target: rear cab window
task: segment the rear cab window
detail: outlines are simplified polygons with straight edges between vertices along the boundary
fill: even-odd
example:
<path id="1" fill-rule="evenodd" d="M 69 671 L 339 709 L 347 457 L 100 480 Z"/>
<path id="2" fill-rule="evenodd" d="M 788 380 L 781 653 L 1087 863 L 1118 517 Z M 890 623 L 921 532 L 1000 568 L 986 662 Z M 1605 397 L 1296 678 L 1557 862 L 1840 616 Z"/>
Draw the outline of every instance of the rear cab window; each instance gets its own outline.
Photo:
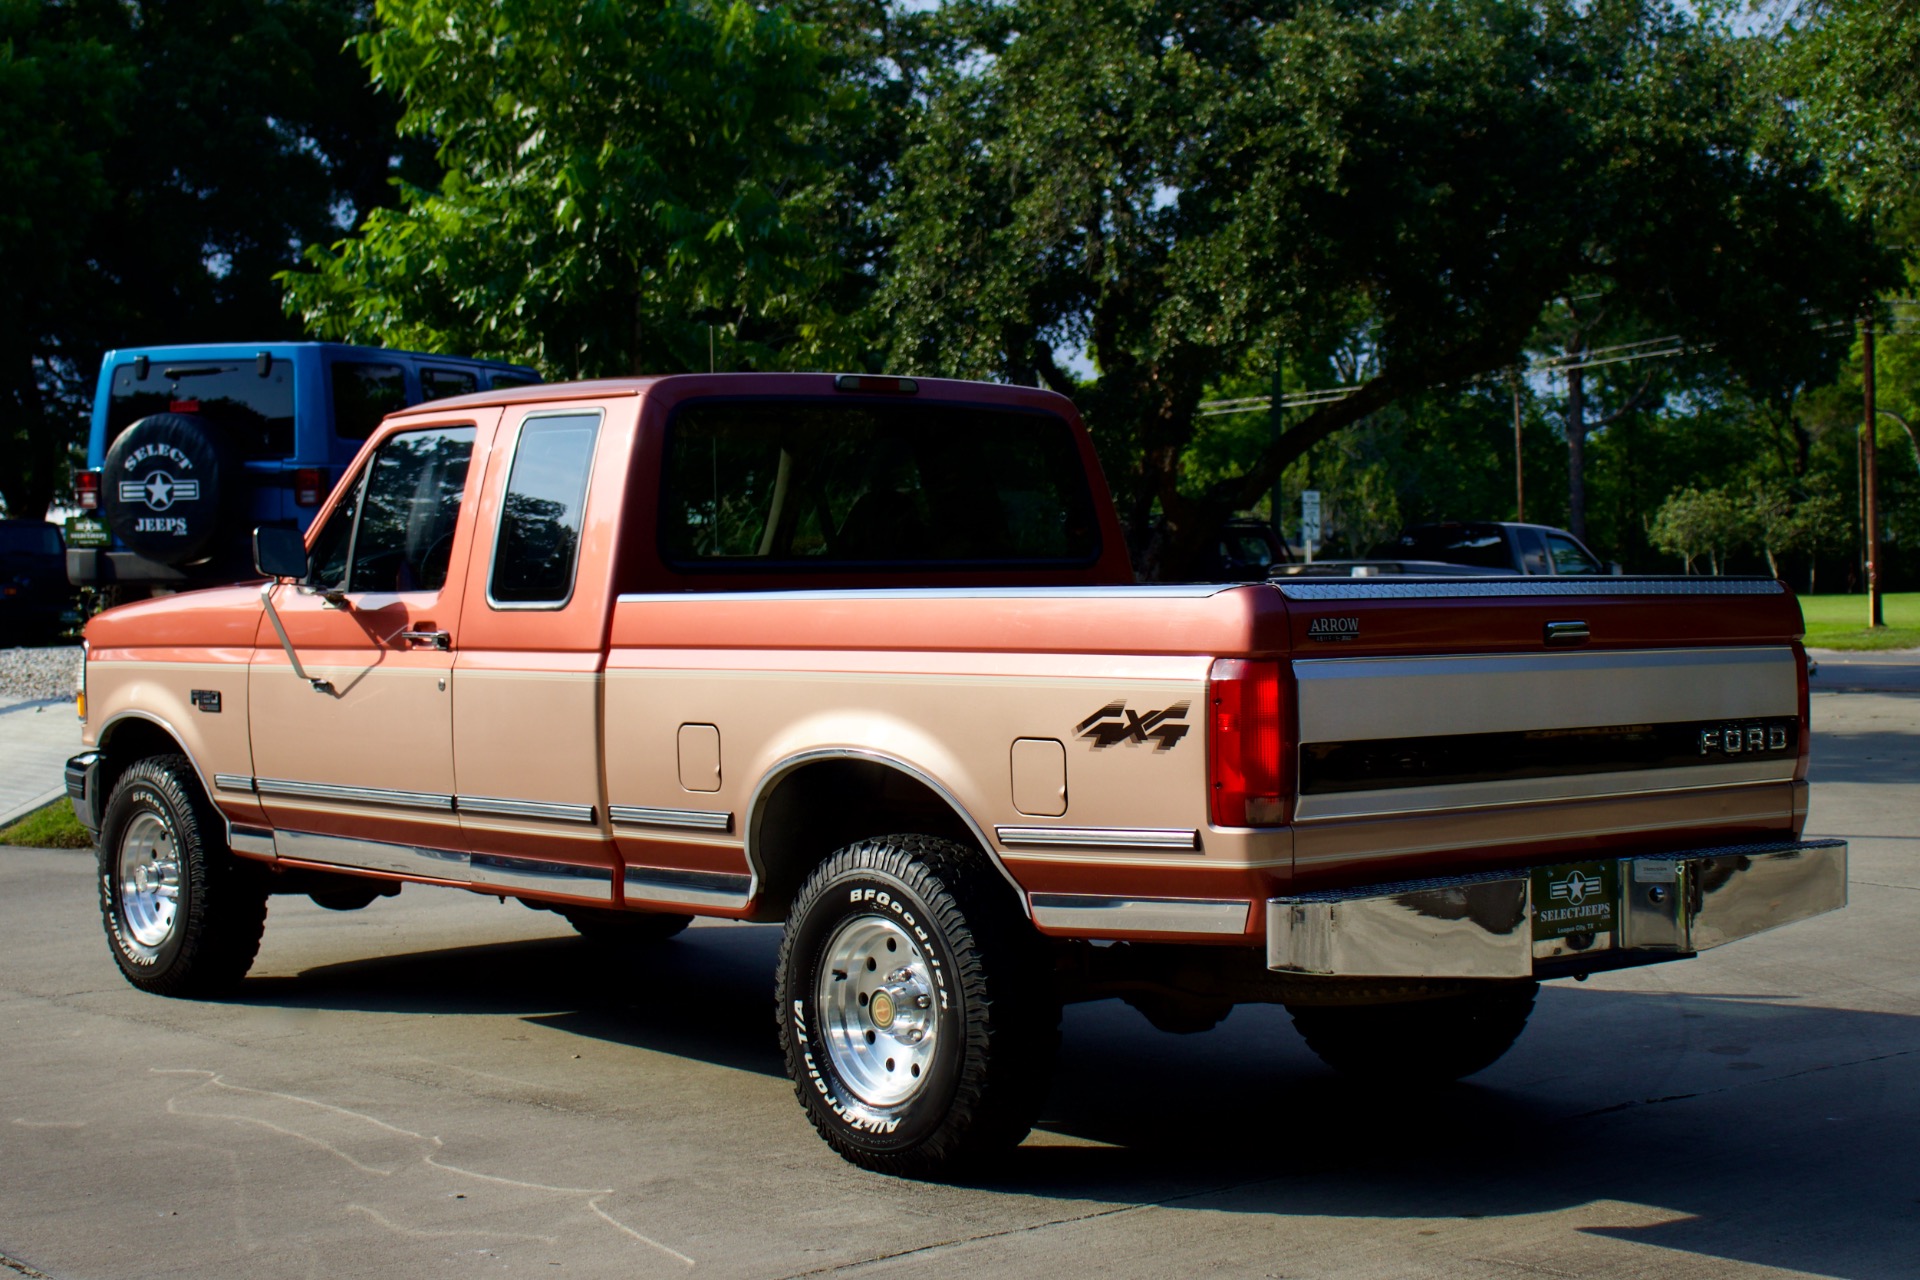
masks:
<path id="1" fill-rule="evenodd" d="M 586 499 L 602 418 L 598 410 L 530 415 L 521 425 L 513 447 L 501 508 L 488 584 L 488 601 L 495 609 L 560 609 L 573 597 Z"/>
<path id="2" fill-rule="evenodd" d="M 111 442 L 128 426 L 155 413 L 189 414 L 209 425 L 246 461 L 271 461 L 291 455 L 294 449 L 295 377 L 293 362 L 283 359 L 150 361 L 144 359 L 116 365 L 112 375 L 106 421 L 106 440 Z"/>
<path id="3" fill-rule="evenodd" d="M 660 556 L 681 572 L 845 570 L 912 566 L 917 569 L 1086 566 L 1102 551 L 1099 528 L 1075 439 L 1065 419 L 1039 410 L 933 402 L 889 404 L 824 400 L 694 400 L 679 406 L 667 425 L 659 533 Z"/>

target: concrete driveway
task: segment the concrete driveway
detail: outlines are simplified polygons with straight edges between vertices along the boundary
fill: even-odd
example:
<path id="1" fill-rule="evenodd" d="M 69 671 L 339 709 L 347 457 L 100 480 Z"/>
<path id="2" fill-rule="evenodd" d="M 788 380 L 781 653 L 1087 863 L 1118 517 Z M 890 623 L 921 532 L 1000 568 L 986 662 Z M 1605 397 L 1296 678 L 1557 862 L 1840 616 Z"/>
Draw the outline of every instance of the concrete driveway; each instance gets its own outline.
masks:
<path id="1" fill-rule="evenodd" d="M 261 960 L 238 1000 L 203 1004 L 144 996 L 122 983 L 99 935 L 88 854 L 0 850 L 0 1263 L 29 1276 L 86 1277 L 1073 1275 L 1362 1278 L 1779 1277 L 1910 1278 L 1920 1269 L 1920 696 L 1817 693 L 1813 831 L 1854 841 L 1850 909 L 1683 963 L 1549 985 L 1519 1047 L 1468 1085 L 1434 1094 L 1357 1093 L 1328 1078 L 1277 1009 L 1243 1008 L 1212 1033 L 1169 1037 L 1113 1002 L 1069 1010 L 1058 1082 L 1041 1128 L 993 1179 L 969 1185 L 916 1185 L 854 1170 L 814 1138 L 780 1073 L 771 1007 L 774 929 L 703 925 L 641 963 L 604 965 L 554 917 L 454 892 L 415 889 L 352 915 L 276 898 Z"/>

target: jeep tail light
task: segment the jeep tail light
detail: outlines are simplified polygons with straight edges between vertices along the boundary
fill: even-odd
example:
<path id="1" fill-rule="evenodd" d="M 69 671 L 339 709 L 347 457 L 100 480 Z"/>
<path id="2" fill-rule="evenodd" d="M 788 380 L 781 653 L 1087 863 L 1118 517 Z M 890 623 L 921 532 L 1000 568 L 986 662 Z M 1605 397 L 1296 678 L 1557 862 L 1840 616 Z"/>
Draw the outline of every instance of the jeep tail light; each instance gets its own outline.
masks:
<path id="1" fill-rule="evenodd" d="M 1268 660 L 1218 659 L 1211 666 L 1208 684 L 1208 768 L 1211 793 L 1210 814 L 1215 827 L 1275 825 L 1285 821 L 1285 751 L 1281 707 L 1279 662 Z"/>
<path id="2" fill-rule="evenodd" d="M 300 468 L 295 473 L 295 501 L 298 506 L 315 507 L 321 504 L 328 492 L 328 472 L 322 468 Z"/>
<path id="3" fill-rule="evenodd" d="M 100 506 L 100 493 L 101 473 L 97 470 L 84 470 L 75 474 L 75 483 L 77 503 L 80 509 L 86 511 L 97 511 Z"/>

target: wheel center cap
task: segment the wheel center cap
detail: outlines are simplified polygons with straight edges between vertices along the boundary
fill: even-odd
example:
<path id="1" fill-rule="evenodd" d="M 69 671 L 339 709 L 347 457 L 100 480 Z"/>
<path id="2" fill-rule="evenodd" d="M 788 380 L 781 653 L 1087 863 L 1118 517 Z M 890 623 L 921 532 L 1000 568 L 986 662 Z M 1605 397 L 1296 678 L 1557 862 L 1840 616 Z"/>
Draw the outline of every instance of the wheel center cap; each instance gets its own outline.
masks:
<path id="1" fill-rule="evenodd" d="M 869 1013 L 874 1025 L 881 1030 L 889 1029 L 895 1020 L 896 1006 L 893 996 L 885 990 L 874 992 L 870 999 Z"/>

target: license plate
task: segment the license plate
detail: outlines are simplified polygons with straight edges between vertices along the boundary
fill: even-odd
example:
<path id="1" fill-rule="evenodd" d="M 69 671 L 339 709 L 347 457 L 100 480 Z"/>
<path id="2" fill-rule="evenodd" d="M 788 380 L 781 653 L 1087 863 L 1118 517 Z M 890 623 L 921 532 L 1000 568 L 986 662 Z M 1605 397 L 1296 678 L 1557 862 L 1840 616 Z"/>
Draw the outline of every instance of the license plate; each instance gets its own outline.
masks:
<path id="1" fill-rule="evenodd" d="M 111 545 L 111 533 L 104 521 L 92 517 L 74 516 L 67 519 L 65 523 L 66 544 L 71 547 L 88 548 L 97 548 Z"/>
<path id="2" fill-rule="evenodd" d="M 1618 907 L 1617 861 L 1609 860 L 1537 868 L 1532 872 L 1533 939 L 1540 941 L 1614 932 Z"/>

